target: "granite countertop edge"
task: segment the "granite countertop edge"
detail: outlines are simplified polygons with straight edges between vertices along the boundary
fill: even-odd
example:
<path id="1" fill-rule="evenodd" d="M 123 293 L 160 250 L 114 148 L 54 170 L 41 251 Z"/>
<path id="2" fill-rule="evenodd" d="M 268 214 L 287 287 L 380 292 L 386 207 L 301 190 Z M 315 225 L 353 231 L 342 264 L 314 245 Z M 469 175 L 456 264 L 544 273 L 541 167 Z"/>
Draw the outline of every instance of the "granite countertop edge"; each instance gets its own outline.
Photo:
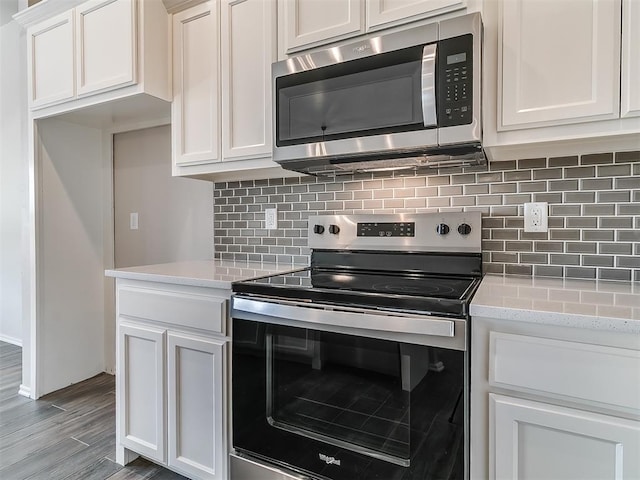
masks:
<path id="1" fill-rule="evenodd" d="M 303 269 L 305 265 L 267 263 L 257 262 L 230 261 L 214 259 L 212 260 L 189 261 L 137 266 L 105 270 L 105 276 L 115 278 L 146 281 L 178 285 L 226 289 L 230 289 L 233 282 L 293 271 Z"/>
<path id="2" fill-rule="evenodd" d="M 557 279 L 549 278 L 486 274 L 470 305 L 469 311 L 471 317 L 480 317 L 517 322 L 524 322 L 567 327 L 582 328 L 640 334 L 640 282 L 620 282 L 589 280 Z"/>

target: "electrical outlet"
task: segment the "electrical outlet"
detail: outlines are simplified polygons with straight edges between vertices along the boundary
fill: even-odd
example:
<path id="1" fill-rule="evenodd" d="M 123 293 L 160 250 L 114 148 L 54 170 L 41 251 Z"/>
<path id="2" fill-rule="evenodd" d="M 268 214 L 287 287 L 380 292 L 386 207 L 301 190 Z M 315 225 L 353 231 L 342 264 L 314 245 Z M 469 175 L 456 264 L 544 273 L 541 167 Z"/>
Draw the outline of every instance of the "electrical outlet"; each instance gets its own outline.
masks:
<path id="1" fill-rule="evenodd" d="M 278 228 L 277 221 L 277 209 L 275 208 L 269 208 L 265 209 L 265 228 L 269 230 L 272 229 L 276 229 Z"/>
<path id="2" fill-rule="evenodd" d="M 548 232 L 548 206 L 547 202 L 535 202 L 533 203 L 524 203 L 524 232 Z"/>

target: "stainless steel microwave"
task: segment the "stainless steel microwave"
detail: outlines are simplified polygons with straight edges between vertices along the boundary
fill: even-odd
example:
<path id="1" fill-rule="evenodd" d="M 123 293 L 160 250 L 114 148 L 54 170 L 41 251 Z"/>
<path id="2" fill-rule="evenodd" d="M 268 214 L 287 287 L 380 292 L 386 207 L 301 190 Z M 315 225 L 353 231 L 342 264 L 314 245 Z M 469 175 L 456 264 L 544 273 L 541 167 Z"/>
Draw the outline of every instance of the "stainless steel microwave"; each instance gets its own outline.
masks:
<path id="1" fill-rule="evenodd" d="M 374 37 L 286 59 L 272 65 L 274 118 L 273 157 L 283 168 L 309 174 L 334 174 L 366 171 L 476 164 L 486 162 L 481 142 L 481 62 L 482 22 L 479 12 Z"/>

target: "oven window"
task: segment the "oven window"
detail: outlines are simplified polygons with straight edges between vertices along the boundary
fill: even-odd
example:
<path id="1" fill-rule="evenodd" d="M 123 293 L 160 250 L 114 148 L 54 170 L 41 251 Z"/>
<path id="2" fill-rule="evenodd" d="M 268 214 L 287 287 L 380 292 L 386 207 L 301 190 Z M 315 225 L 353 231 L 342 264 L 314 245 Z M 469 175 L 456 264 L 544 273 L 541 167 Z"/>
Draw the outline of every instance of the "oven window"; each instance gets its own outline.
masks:
<path id="1" fill-rule="evenodd" d="M 456 413 L 462 389 L 462 353 L 441 351 L 435 348 L 347 335 L 276 326 L 268 326 L 266 337 L 266 413 L 269 424 L 277 428 L 404 467 L 410 466 L 412 455 L 429 436 L 451 435 L 450 441 L 454 444 L 462 438 L 462 411 Z M 443 421 L 445 430 L 439 432 L 431 431 L 439 421 Z M 447 370 L 443 370 L 446 356 Z"/>
<path id="2" fill-rule="evenodd" d="M 424 129 L 422 112 L 421 71 L 422 45 L 397 51 L 342 63 L 282 77 L 276 79 L 276 141 L 278 146 L 283 146 L 372 135 Z"/>

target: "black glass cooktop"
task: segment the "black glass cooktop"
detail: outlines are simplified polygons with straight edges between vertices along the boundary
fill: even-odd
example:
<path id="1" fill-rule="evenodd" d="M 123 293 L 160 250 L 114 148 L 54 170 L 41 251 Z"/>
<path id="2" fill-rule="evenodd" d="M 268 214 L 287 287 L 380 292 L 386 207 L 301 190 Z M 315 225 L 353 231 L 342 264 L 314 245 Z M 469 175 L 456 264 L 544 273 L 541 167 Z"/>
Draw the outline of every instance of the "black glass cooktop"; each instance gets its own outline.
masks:
<path id="1" fill-rule="evenodd" d="M 388 272 L 351 271 L 347 269 L 309 268 L 298 271 L 234 283 L 233 288 L 234 292 L 261 296 L 356 307 L 385 309 L 397 311 L 417 311 L 431 314 L 461 317 L 467 316 L 467 304 L 481 280 L 477 276 L 444 276 L 409 273 L 400 274 Z"/>

